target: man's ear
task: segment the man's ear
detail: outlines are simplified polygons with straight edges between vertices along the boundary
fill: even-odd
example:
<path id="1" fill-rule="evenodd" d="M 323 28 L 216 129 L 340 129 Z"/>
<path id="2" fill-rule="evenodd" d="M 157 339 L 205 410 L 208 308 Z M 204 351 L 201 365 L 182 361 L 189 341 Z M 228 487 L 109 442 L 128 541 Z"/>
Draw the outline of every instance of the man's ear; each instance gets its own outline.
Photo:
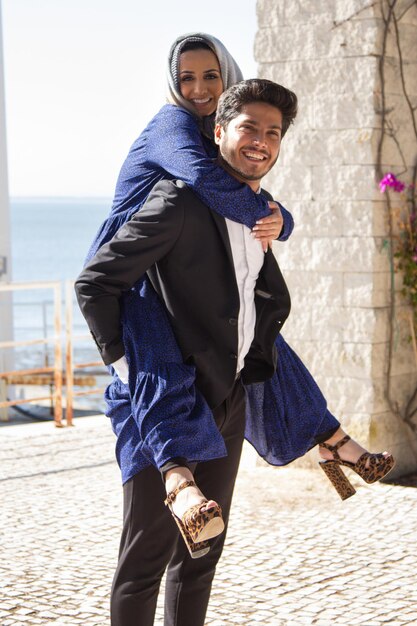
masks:
<path id="1" fill-rule="evenodd" d="M 216 124 L 215 126 L 214 133 L 214 139 L 216 144 L 219 145 L 220 143 L 220 141 L 223 135 L 223 129 L 221 125 L 220 124 Z"/>

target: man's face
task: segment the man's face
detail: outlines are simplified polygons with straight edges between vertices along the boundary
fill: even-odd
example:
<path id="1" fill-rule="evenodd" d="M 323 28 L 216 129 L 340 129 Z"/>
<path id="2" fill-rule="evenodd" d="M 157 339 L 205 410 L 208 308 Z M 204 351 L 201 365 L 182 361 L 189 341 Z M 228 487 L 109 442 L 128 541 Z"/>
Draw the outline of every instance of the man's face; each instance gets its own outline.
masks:
<path id="1" fill-rule="evenodd" d="M 242 107 L 240 114 L 229 123 L 226 129 L 216 124 L 215 135 L 215 141 L 219 146 L 221 163 L 224 168 L 241 181 L 246 183 L 256 190 L 262 177 L 272 168 L 278 157 L 281 143 L 282 123 L 282 113 L 275 107 L 263 102 L 253 102 Z"/>

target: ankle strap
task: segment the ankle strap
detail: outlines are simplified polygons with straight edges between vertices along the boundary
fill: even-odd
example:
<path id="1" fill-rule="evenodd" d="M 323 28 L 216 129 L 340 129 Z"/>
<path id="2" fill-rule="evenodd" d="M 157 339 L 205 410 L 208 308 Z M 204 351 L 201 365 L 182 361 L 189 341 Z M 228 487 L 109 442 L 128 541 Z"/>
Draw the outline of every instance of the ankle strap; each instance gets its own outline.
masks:
<path id="1" fill-rule="evenodd" d="M 168 493 L 166 498 L 164 502 L 166 506 L 167 505 L 172 504 L 175 500 L 179 492 L 186 488 L 193 486 L 195 486 L 195 482 L 192 480 L 187 480 L 182 483 L 174 490 Z"/>
<path id="2" fill-rule="evenodd" d="M 340 460 L 340 457 L 337 451 L 351 439 L 350 435 L 346 435 L 334 445 L 327 444 L 323 442 L 318 445 L 327 449 L 333 453 L 334 457 L 336 460 Z"/>

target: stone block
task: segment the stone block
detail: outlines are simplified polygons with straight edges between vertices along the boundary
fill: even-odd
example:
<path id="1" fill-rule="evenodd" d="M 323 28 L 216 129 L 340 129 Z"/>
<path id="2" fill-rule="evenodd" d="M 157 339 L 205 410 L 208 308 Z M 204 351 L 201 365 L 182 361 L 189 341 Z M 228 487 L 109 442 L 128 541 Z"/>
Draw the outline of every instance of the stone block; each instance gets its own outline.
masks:
<path id="1" fill-rule="evenodd" d="M 330 0 L 323 0 L 320 4 L 320 11 L 317 11 L 317 4 L 312 0 L 292 0 L 292 2 L 285 2 L 285 14 L 284 19 L 287 24 L 291 24 L 296 21 L 299 24 L 314 26 L 321 23 L 331 24 L 334 10 L 334 3 Z"/>
<path id="2" fill-rule="evenodd" d="M 369 432 L 369 446 L 372 451 L 377 451 L 388 450 L 393 454 L 396 459 L 396 466 L 390 475 L 390 479 L 415 471 L 417 455 L 417 435 L 400 419 L 389 411 L 383 411 L 372 415 Z"/>
<path id="3" fill-rule="evenodd" d="M 388 230 L 388 215 L 385 202 L 381 201 L 366 201 L 346 202 L 344 206 L 345 210 L 343 217 L 343 226 L 342 224 L 343 234 L 347 237 L 352 237 L 359 235 L 366 237 L 383 237 L 387 236 Z"/>
<path id="4" fill-rule="evenodd" d="M 351 341 L 368 343 L 372 344 L 377 343 L 382 343 L 388 341 L 388 320 L 389 312 L 387 308 L 344 308 L 345 313 L 344 318 L 345 323 L 342 334 L 341 339 L 346 342 Z"/>
<path id="5" fill-rule="evenodd" d="M 371 415 L 365 411 L 360 412 L 349 412 L 342 416 L 341 419 L 342 426 L 351 436 L 351 437 L 360 441 L 362 445 L 366 447 L 369 445 L 370 435 Z"/>
<path id="6" fill-rule="evenodd" d="M 374 128 L 381 126 L 381 118 L 376 116 L 375 111 L 375 95 L 370 91 L 359 94 L 350 94 L 348 99 L 345 94 L 335 94 L 330 91 L 327 93 L 314 96 L 314 110 L 312 124 L 312 128 L 317 129 L 351 129 Z"/>
<path id="7" fill-rule="evenodd" d="M 324 303 L 321 307 L 316 307 L 312 312 L 311 326 L 312 328 L 312 339 L 317 341 L 330 342 L 336 341 L 338 342 L 342 342 L 344 336 L 348 313 L 344 307 L 332 306 Z"/>
<path id="8" fill-rule="evenodd" d="M 357 21 L 371 19 L 380 15 L 378 3 L 373 4 L 364 3 L 363 0 L 346 0 L 343 2 L 334 2 L 334 18 L 337 24 L 348 22 L 346 23 L 352 23 L 353 21 Z"/>
<path id="9" fill-rule="evenodd" d="M 294 305 L 301 306 L 305 309 L 330 305 L 337 306 L 342 306 L 343 300 L 343 277 L 340 273 L 334 272 L 325 273 L 309 272 L 299 268 L 298 270 L 285 270 L 285 278 L 290 291 L 292 300 Z"/>
<path id="10" fill-rule="evenodd" d="M 415 153 L 415 136 L 412 131 L 412 117 L 409 106 L 406 101 L 403 95 L 392 94 L 387 97 L 386 106 L 387 113 L 386 120 L 389 127 L 393 129 L 397 139 L 400 143 L 402 152 L 404 156 L 405 162 L 409 167 L 413 165 Z M 417 95 L 410 96 L 411 106 L 415 109 L 417 105 Z M 386 158 L 384 155 L 384 160 L 386 163 Z"/>
<path id="11" fill-rule="evenodd" d="M 326 146 L 329 161 L 333 164 L 348 165 L 374 165 L 376 161 L 374 147 L 377 134 L 372 128 L 367 129 L 362 126 L 360 129 L 357 128 L 345 130 L 341 129 L 337 130 L 330 130 L 322 129 L 319 134 L 321 142 Z"/>
<path id="12" fill-rule="evenodd" d="M 299 95 L 305 95 L 311 97 L 316 97 L 330 93 L 337 95 L 344 95 L 349 98 L 353 94 L 371 94 L 375 89 L 378 66 L 376 57 L 348 57 L 346 58 L 293 60 L 289 61 L 277 61 L 273 63 L 260 63 L 259 68 L 259 76 L 269 79 L 284 85 L 293 90 Z M 351 77 L 355 76 L 354 82 Z"/>
<path id="13" fill-rule="evenodd" d="M 284 25 L 287 25 L 295 22 L 298 24 L 310 24 L 325 20 L 330 23 L 333 10 L 334 2 L 331 0 L 323 0 L 320 5 L 320 13 L 317 9 L 317 5 L 311 0 L 294 0 L 290 3 L 279 0 L 258 0 L 257 5 L 257 14 L 259 27 L 273 27 L 280 28 Z"/>
<path id="14" fill-rule="evenodd" d="M 396 5 L 397 15 L 403 15 L 402 19 L 402 23 L 411 24 L 417 27 L 417 6 L 415 2 L 411 3 L 407 0 L 398 0 Z"/>
<path id="15" fill-rule="evenodd" d="M 302 200 L 294 203 L 290 210 L 291 210 L 295 223 L 295 227 L 293 235 L 294 238 L 323 236 L 334 237 L 339 237 L 343 235 L 343 224 L 344 220 L 343 211 L 343 207 L 337 201 L 326 202 L 322 202 L 311 200 Z"/>
<path id="16" fill-rule="evenodd" d="M 378 31 L 379 25 L 375 20 L 370 19 L 353 22 L 338 28 L 333 28 L 333 21 L 330 15 L 325 15 L 320 21 L 303 23 L 297 23 L 297 29 L 293 24 L 280 26 L 279 31 L 270 26 L 265 27 L 258 31 L 255 40 L 255 59 L 259 62 L 267 63 L 281 61 L 306 59 L 335 58 L 357 56 L 377 55 L 379 51 Z"/>
<path id="17" fill-rule="evenodd" d="M 375 170 L 373 166 L 356 165 L 344 165 L 335 167 L 325 164 L 321 166 L 316 166 L 312 168 L 311 177 L 311 184 L 312 194 L 314 198 L 348 198 L 351 200 L 371 200 L 375 199 L 378 192 L 375 180 Z"/>
<path id="18" fill-rule="evenodd" d="M 355 413 L 366 413 L 370 414 L 375 412 L 387 410 L 388 406 L 385 396 L 385 379 L 379 379 L 362 377 L 358 378 L 345 376 L 343 377 L 336 377 L 328 373 L 326 374 L 317 376 L 316 380 L 328 402 L 329 409 L 337 416 Z"/>
<path id="19" fill-rule="evenodd" d="M 390 271 L 372 273 L 371 271 L 353 271 L 343 273 L 343 297 L 345 306 L 362 307 L 383 307 L 389 305 L 390 297 L 389 293 L 390 285 Z M 359 267 L 355 269 L 363 269 Z"/>
<path id="20" fill-rule="evenodd" d="M 257 0 L 256 7 L 258 26 L 261 29 L 267 27 L 280 27 L 281 24 L 285 23 L 285 3 L 279 0 L 278 1 L 266 0 Z"/>
<path id="21" fill-rule="evenodd" d="M 385 309 L 357 309 L 341 307 L 336 307 L 325 304 L 321 306 L 317 304 L 311 311 L 312 340 L 331 342 L 333 341 L 342 342 L 348 342 L 367 343 L 371 344 L 383 342 L 387 340 L 387 325 L 388 311 Z"/>
<path id="22" fill-rule="evenodd" d="M 305 238 L 300 238 L 294 239 L 292 238 L 280 247 L 277 243 L 274 247 L 274 252 L 281 268 L 285 276 L 289 270 L 300 271 L 301 267 L 303 271 L 307 271 L 310 269 L 307 265 L 311 264 L 312 250 L 312 240 Z"/>
<path id="23" fill-rule="evenodd" d="M 291 313 L 284 326 L 285 332 L 285 336 L 289 338 L 290 340 L 295 339 L 298 341 L 309 341 L 312 339 L 311 324 L 311 311 L 303 309 L 295 303 L 293 303 Z"/>
<path id="24" fill-rule="evenodd" d="M 384 64 L 384 75 L 386 90 L 388 94 L 404 95 L 401 78 L 400 65 L 399 59 L 396 57 L 385 57 Z M 406 88 L 408 93 L 412 95 L 417 94 L 417 63 L 414 54 L 411 54 L 409 59 L 403 59 L 403 71 Z M 378 88 L 380 91 L 380 86 Z"/>
<path id="25" fill-rule="evenodd" d="M 417 24 L 404 21 L 400 21 L 398 24 L 399 36 L 402 55 L 404 59 L 410 59 L 415 61 L 415 56 L 417 33 Z M 396 38 L 394 29 L 393 27 L 387 39 L 386 51 L 385 53 L 387 57 L 392 57 L 396 58 L 399 56 Z"/>
<path id="26" fill-rule="evenodd" d="M 413 349 L 413 345 L 411 340 L 410 323 L 410 319 L 407 313 L 409 308 L 405 307 L 397 307 L 396 311 L 394 327 L 394 345 L 392 357 L 392 367 L 391 372 L 393 376 L 400 375 L 415 376 L 416 370 L 416 356 Z"/>
<path id="27" fill-rule="evenodd" d="M 305 343 L 300 348 L 303 352 L 305 361 L 312 373 L 324 373 L 333 377 L 357 377 L 361 376 L 368 377 L 371 369 L 371 346 L 367 346 L 362 344 L 345 344 L 341 342 L 332 340 L 333 341 L 319 340 L 321 341 Z"/>
<path id="28" fill-rule="evenodd" d="M 390 381 L 390 387 L 389 389 L 390 399 L 393 405 L 398 408 L 399 412 L 404 416 L 408 404 L 417 386 L 417 370 L 414 370 L 414 372 L 410 371 L 409 373 L 391 376 Z M 384 390 L 386 389 L 386 381 L 384 378 L 383 382 Z M 413 406 L 417 406 L 417 402 L 415 402 Z M 415 420 L 417 425 L 417 414 Z"/>
<path id="29" fill-rule="evenodd" d="M 311 250 L 312 256 L 309 264 L 308 269 L 330 271 L 353 272 L 359 268 L 363 271 L 381 271 L 388 270 L 388 261 L 380 247 L 380 242 L 374 238 L 368 237 L 342 237 L 338 238 L 315 238 L 311 244 Z"/>
<path id="30" fill-rule="evenodd" d="M 339 370 L 343 376 L 346 376 L 352 378 L 361 378 L 359 377 L 369 378 L 376 373 L 373 370 L 375 351 L 378 351 L 378 357 L 380 353 L 379 346 L 380 345 L 374 346 L 368 343 L 343 342 L 340 358 L 341 363 Z"/>
<path id="31" fill-rule="evenodd" d="M 342 165 L 374 165 L 376 161 L 376 149 L 377 133 L 371 129 L 354 129 L 344 130 L 340 129 L 314 128 L 314 119 L 312 125 L 304 130 L 300 129 L 296 123 L 285 138 L 280 155 L 279 166 L 291 166 L 291 164 L 302 162 L 306 166 L 318 166 L 328 164 L 333 166 Z M 398 155 L 396 162 L 400 166 L 402 161 Z"/>

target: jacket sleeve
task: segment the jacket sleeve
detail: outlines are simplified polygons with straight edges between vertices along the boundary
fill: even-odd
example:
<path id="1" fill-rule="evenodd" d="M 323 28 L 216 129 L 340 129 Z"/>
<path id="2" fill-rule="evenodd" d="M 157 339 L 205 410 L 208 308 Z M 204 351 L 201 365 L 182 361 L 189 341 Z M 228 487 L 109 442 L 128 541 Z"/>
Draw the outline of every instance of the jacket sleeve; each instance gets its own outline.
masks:
<path id="1" fill-rule="evenodd" d="M 148 164 L 161 168 L 174 177 L 183 180 L 209 208 L 223 216 L 252 228 L 257 220 L 270 214 L 267 200 L 230 175 L 211 158 L 207 154 L 197 120 L 187 111 L 177 106 L 166 105 L 148 126 L 146 147 Z M 290 236 L 294 225 L 291 215 L 281 204 L 280 206 L 284 220 L 284 226 L 278 239 L 284 241 Z"/>
<path id="2" fill-rule="evenodd" d="M 120 299 L 123 293 L 129 290 L 150 267 L 167 254 L 174 245 L 181 231 L 184 213 L 180 202 L 174 203 L 177 196 L 177 188 L 173 182 L 162 181 L 155 186 L 144 206 L 117 233 L 112 240 L 101 247 L 76 280 L 75 287 L 78 302 L 105 364 L 113 363 L 123 356 L 125 351 L 122 339 L 120 316 Z"/>

